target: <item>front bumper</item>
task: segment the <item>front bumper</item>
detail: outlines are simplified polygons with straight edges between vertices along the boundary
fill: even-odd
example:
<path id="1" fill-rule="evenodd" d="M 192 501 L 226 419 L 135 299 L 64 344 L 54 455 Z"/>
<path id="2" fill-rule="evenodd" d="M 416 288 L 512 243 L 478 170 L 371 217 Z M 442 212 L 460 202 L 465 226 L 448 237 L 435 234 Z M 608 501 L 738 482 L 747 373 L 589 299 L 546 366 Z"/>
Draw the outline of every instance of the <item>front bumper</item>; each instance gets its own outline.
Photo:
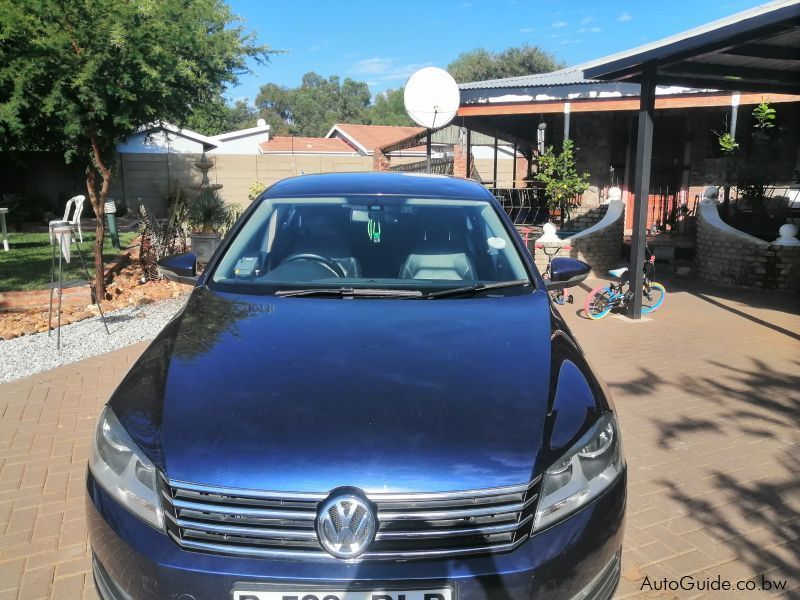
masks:
<path id="1" fill-rule="evenodd" d="M 104 600 L 152 599 L 215 600 L 231 598 L 233 589 L 291 584 L 303 588 L 310 586 L 326 589 L 430 589 L 451 585 L 457 600 L 500 598 L 504 600 L 539 598 L 554 600 L 605 600 L 612 596 L 619 579 L 619 559 L 622 542 L 626 494 L 624 473 L 602 496 L 565 521 L 537 534 L 511 553 L 458 559 L 393 562 L 363 562 L 276 560 L 224 556 L 192 552 L 181 549 L 168 536 L 146 524 L 123 508 L 95 483 L 90 473 L 87 479 L 87 514 L 93 553 L 95 581 Z"/>

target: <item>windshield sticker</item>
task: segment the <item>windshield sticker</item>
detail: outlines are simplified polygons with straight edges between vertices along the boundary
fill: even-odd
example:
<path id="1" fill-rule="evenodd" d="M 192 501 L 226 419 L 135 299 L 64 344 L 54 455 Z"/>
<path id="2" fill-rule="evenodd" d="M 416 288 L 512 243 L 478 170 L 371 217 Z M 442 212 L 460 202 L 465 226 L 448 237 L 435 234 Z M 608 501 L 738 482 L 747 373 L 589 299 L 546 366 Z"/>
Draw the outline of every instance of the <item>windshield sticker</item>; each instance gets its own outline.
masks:
<path id="1" fill-rule="evenodd" d="M 506 247 L 507 243 L 504 239 L 497 237 L 489 237 L 487 240 L 488 245 L 492 248 L 500 250 Z"/>
<path id="2" fill-rule="evenodd" d="M 381 226 L 379 221 L 370 217 L 367 228 L 369 237 L 373 243 L 380 243 L 381 239 Z"/>

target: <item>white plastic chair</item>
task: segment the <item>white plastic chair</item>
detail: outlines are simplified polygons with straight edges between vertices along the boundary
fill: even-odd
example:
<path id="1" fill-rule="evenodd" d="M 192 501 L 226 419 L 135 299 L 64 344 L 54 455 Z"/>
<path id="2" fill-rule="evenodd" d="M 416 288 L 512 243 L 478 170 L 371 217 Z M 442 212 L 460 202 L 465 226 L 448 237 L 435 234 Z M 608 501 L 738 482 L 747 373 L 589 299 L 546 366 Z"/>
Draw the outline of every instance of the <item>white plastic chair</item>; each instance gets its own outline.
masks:
<path id="1" fill-rule="evenodd" d="M 50 239 L 52 244 L 53 232 L 53 228 L 57 226 L 69 225 L 72 230 L 77 230 L 80 243 L 82 243 L 81 218 L 85 196 L 81 195 L 77 195 L 68 200 L 65 207 L 64 215 L 62 220 L 54 220 L 49 222 Z M 72 216 L 70 219 L 70 213 L 72 209 Z"/>

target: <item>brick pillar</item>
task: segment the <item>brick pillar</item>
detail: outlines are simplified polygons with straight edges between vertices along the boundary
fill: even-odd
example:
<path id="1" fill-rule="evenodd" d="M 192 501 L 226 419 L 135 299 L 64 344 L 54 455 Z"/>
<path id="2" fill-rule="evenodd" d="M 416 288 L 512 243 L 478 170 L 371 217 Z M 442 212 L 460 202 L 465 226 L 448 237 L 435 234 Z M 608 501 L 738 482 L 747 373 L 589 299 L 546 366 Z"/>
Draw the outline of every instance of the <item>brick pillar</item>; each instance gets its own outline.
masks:
<path id="1" fill-rule="evenodd" d="M 458 143 L 454 145 L 454 156 L 453 175 L 457 177 L 467 178 L 470 176 L 467 172 L 467 163 L 466 150 Z"/>
<path id="2" fill-rule="evenodd" d="M 515 158 L 516 162 L 516 187 L 523 187 L 525 184 L 525 178 L 528 174 L 528 160 L 523 156 L 519 156 Z"/>
<path id="3" fill-rule="evenodd" d="M 373 171 L 390 171 L 390 159 L 379 149 L 375 149 L 373 155 Z"/>

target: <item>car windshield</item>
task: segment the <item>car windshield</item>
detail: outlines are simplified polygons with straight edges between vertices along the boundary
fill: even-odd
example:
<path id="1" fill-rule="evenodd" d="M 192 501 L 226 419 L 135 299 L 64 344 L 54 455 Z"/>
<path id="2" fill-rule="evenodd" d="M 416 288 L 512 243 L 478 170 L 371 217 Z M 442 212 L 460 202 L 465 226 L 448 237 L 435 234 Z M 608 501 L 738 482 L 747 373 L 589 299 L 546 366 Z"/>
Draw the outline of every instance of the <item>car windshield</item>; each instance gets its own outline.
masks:
<path id="1" fill-rule="evenodd" d="M 493 205 L 486 201 L 379 196 L 296 198 L 264 198 L 250 215 L 228 247 L 208 281 L 211 288 L 242 293 L 292 295 L 329 295 L 346 291 L 350 295 L 390 296 L 405 292 L 405 297 L 444 297 L 433 293 L 450 289 L 455 293 L 483 291 L 495 295 L 521 293 L 518 289 L 531 289 L 530 279 L 516 246 Z"/>

